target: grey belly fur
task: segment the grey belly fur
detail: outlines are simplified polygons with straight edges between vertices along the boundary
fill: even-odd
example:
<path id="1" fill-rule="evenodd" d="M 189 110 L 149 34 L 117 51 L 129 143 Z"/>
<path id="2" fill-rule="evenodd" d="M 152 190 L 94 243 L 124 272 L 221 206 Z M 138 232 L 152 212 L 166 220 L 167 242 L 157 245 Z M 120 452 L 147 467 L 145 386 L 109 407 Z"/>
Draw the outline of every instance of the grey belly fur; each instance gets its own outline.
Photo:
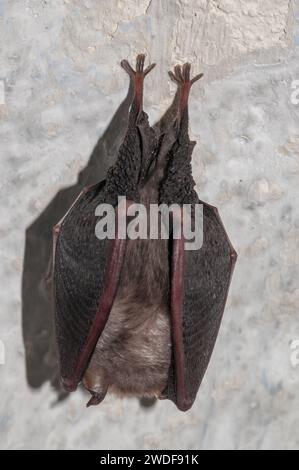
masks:
<path id="1" fill-rule="evenodd" d="M 83 379 L 85 388 L 103 398 L 108 389 L 123 395 L 146 396 L 159 396 L 167 384 L 169 370 L 171 358 L 171 342 L 169 308 L 169 279 L 168 240 L 133 240 L 127 239 L 126 251 L 117 294 L 108 320 L 104 330 L 99 339 L 87 370 Z"/>

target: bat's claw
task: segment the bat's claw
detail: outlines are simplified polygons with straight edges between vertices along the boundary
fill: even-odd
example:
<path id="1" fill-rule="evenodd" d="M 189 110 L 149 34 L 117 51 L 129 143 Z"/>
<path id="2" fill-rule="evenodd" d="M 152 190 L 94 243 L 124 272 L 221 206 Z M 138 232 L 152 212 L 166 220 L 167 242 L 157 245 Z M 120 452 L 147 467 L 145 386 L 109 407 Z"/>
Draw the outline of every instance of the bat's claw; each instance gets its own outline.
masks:
<path id="1" fill-rule="evenodd" d="M 145 54 L 138 54 L 136 58 L 136 70 L 133 69 L 129 62 L 125 59 L 121 61 L 121 65 L 131 78 L 133 78 L 136 76 L 140 76 L 144 77 L 154 68 L 156 64 L 154 63 L 150 65 L 146 68 L 144 70 Z"/>

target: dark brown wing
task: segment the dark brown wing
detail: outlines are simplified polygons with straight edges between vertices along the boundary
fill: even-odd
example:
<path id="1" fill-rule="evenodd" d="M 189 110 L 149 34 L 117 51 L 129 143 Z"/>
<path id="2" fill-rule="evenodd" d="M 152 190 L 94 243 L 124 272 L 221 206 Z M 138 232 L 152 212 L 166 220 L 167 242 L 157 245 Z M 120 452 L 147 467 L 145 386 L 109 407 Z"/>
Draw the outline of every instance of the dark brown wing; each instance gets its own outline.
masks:
<path id="1" fill-rule="evenodd" d="M 184 250 L 184 240 L 174 240 L 172 254 L 171 310 L 172 331 L 173 339 L 173 359 L 169 377 L 168 387 L 164 392 L 165 396 L 173 401 L 180 410 L 186 411 L 192 406 L 209 362 L 217 336 L 225 306 L 232 274 L 237 255 L 228 238 L 216 208 L 200 201 L 203 205 L 203 245 L 199 250 L 189 251 Z"/>
<path id="2" fill-rule="evenodd" d="M 103 202 L 104 192 L 104 181 L 83 191 L 60 223 L 54 227 L 54 283 L 56 310 L 56 332 L 60 362 L 60 372 L 63 385 L 69 391 L 75 390 L 83 375 L 98 338 L 105 326 L 116 292 L 124 252 L 125 240 L 99 240 L 95 234 L 96 219 L 95 210 L 98 204 Z"/>

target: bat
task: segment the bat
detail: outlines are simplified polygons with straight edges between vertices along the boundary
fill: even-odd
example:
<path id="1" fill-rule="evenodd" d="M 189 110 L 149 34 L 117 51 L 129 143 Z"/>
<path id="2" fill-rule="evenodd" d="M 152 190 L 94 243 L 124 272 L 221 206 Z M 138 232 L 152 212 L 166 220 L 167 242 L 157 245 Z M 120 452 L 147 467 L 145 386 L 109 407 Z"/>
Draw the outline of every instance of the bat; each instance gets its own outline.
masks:
<path id="1" fill-rule="evenodd" d="M 178 87 L 172 104 L 158 125 L 151 127 L 143 107 L 143 93 L 144 79 L 156 64 L 144 68 L 145 56 L 141 53 L 136 60 L 136 71 L 125 59 L 121 63 L 134 87 L 134 95 L 129 114 L 127 131 L 119 150 L 115 164 L 110 167 L 105 180 L 83 190 L 61 221 L 53 229 L 54 290 L 55 298 L 55 323 L 62 386 L 68 391 L 75 391 L 80 382 L 91 393 L 87 406 L 99 404 L 105 397 L 108 390 L 122 396 L 151 397 L 171 400 L 181 412 L 190 409 L 194 402 L 212 353 L 222 318 L 237 255 L 227 235 L 216 208 L 200 200 L 197 195 L 191 169 L 191 155 L 196 142 L 191 141 L 188 134 L 188 100 L 191 87 L 203 74 L 190 78 L 190 64 L 178 65 L 168 74 Z M 120 236 L 117 223 L 119 215 L 124 215 L 128 230 L 132 220 L 128 208 L 141 203 L 146 209 L 154 204 L 175 205 L 176 209 L 172 214 L 169 238 L 138 238 Z M 200 249 L 186 250 L 186 236 L 174 237 L 174 224 L 184 219 L 184 204 L 190 208 L 190 220 L 195 224 L 195 207 L 202 205 L 202 245 Z M 112 239 L 95 237 L 95 228 L 99 218 L 96 214 L 98 206 L 104 204 L 115 209 L 116 234 Z M 119 196 L 125 197 L 125 206 L 119 205 Z"/>

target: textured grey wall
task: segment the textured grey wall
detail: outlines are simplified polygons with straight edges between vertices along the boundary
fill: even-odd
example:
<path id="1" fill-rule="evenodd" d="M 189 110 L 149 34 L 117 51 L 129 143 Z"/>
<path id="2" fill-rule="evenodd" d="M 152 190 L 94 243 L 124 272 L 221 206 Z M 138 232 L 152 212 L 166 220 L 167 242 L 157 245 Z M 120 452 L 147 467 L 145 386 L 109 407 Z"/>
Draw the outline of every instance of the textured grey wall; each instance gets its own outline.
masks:
<path id="1" fill-rule="evenodd" d="M 178 449 L 299 448 L 299 366 L 295 340 L 299 339 L 299 208 L 299 131 L 298 124 L 299 110 L 292 84 L 299 76 L 299 6 L 288 0 L 145 0 L 137 1 L 111 0 L 0 0 L 0 70 L 1 228 L 0 298 L 1 310 L 0 342 L 5 348 L 5 358 L 0 356 L 0 425 L 0 447 L 5 448 L 93 448 L 173 448 Z M 193 408 L 185 414 L 178 412 L 171 403 L 162 402 L 149 409 L 142 408 L 138 401 L 108 397 L 99 408 L 85 409 L 86 396 L 80 391 L 67 398 L 57 392 L 50 306 L 46 283 L 42 281 L 47 264 L 51 228 L 84 183 L 98 179 L 113 159 L 125 126 L 128 101 L 119 106 L 126 95 L 127 77 L 118 65 L 122 58 L 134 59 L 136 52 L 147 52 L 149 61 L 157 61 L 157 67 L 146 82 L 145 105 L 152 122 L 165 110 L 175 90 L 165 72 L 178 61 L 192 60 L 194 72 L 205 71 L 205 78 L 192 92 L 190 133 L 199 142 L 194 152 L 193 171 L 200 197 L 218 207 L 239 256 L 221 330 L 209 368 Z"/>

